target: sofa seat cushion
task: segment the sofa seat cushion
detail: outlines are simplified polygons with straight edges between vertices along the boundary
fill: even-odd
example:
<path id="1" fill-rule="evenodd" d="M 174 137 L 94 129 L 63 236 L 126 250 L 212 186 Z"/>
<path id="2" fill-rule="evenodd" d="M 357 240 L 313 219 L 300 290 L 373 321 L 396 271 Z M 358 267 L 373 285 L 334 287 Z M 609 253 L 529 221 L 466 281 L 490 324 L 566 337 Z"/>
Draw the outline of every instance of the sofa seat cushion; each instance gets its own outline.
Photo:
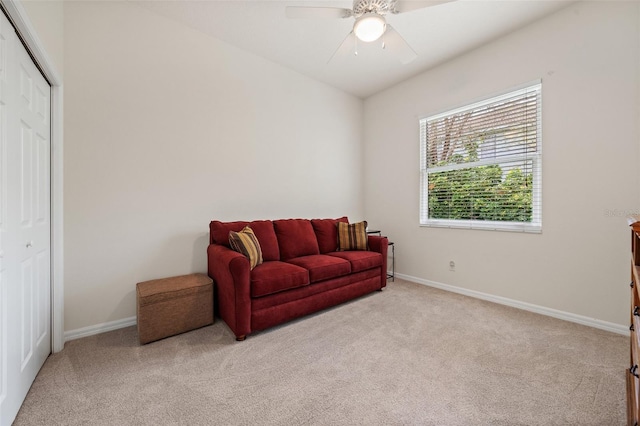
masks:
<path id="1" fill-rule="evenodd" d="M 293 264 L 277 261 L 268 261 L 256 266 L 251 272 L 250 279 L 251 297 L 259 297 L 302 286 L 309 284 L 309 271 Z"/>
<path id="2" fill-rule="evenodd" d="M 340 258 L 348 261 L 351 266 L 352 272 L 357 272 L 366 270 L 381 266 L 383 265 L 383 259 L 380 253 L 369 251 L 344 251 L 342 252 L 338 252 L 328 253 L 329 256 Z"/>
<path id="3" fill-rule="evenodd" d="M 324 280 L 338 277 L 349 274 L 351 270 L 350 262 L 344 259 L 341 259 L 337 257 L 324 255 L 311 255 L 309 256 L 303 256 L 288 260 L 288 262 L 301 267 L 309 271 L 310 282 L 312 283 Z"/>

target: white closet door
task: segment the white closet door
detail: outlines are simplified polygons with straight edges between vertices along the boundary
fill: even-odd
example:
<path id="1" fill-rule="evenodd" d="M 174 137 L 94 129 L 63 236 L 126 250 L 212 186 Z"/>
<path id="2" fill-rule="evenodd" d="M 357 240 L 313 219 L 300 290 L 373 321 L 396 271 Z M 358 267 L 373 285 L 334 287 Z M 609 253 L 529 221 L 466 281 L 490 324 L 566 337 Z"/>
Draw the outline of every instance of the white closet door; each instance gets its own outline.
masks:
<path id="1" fill-rule="evenodd" d="M 11 424 L 36 375 L 51 351 L 50 311 L 51 307 L 50 294 L 50 87 L 32 61 L 5 16 L 0 13 L 0 147 L 2 171 L 2 182 L 0 186 L 0 287 L 0 317 L 2 334 L 0 352 L 1 359 L 0 424 Z"/>
<path id="2" fill-rule="evenodd" d="M 7 169 L 7 146 L 8 132 L 7 125 L 8 119 L 7 115 L 9 94 L 8 93 L 10 85 L 8 81 L 7 63 L 8 57 L 12 56 L 12 46 L 9 45 L 12 28 L 8 24 L 5 16 L 0 13 L 0 424 L 10 424 L 11 418 L 7 415 L 9 402 L 7 397 L 8 331 L 7 323 L 8 317 L 7 313 L 8 307 L 8 289 L 9 275 L 6 267 L 8 260 L 7 247 L 10 243 L 8 238 L 7 225 L 7 207 L 8 202 L 7 185 L 8 174 Z"/>

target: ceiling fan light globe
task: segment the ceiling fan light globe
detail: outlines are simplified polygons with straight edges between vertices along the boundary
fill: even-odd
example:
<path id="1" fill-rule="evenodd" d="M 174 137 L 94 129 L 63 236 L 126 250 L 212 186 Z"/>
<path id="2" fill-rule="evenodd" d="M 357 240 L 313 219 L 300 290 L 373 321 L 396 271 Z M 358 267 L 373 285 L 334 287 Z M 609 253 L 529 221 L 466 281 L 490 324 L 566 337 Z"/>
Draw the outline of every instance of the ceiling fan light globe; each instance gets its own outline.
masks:
<path id="1" fill-rule="evenodd" d="M 386 29 L 386 23 L 384 18 L 376 13 L 368 12 L 359 17 L 355 22 L 353 30 L 358 39 L 364 42 L 371 42 L 376 40 L 382 36 Z"/>

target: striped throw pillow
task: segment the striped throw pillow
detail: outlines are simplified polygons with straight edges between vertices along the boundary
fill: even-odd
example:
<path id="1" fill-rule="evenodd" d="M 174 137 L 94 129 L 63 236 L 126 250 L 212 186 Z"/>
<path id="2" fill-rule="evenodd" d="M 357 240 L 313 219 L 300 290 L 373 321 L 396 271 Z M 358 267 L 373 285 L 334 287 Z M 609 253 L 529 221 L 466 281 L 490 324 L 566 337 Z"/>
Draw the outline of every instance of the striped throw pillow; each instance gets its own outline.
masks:
<path id="1" fill-rule="evenodd" d="M 251 269 L 260 264 L 263 263 L 262 252 L 258 241 L 253 231 L 249 226 L 245 226 L 240 232 L 229 231 L 229 242 L 230 246 L 233 250 L 242 254 L 249 259 Z"/>
<path id="2" fill-rule="evenodd" d="M 342 222 L 337 222 L 338 238 L 337 251 L 362 250 L 368 250 L 368 240 L 366 231 L 367 225 L 366 221 L 350 224 Z"/>

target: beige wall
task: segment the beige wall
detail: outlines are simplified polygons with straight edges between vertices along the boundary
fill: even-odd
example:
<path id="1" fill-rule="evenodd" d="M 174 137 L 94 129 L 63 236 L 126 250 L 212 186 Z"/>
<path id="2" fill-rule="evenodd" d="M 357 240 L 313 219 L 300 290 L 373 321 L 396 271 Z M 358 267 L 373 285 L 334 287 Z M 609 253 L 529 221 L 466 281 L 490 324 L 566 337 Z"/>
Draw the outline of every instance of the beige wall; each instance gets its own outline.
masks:
<path id="1" fill-rule="evenodd" d="M 64 68 L 64 12 L 63 1 L 51 0 L 42 1 L 36 0 L 23 0 L 21 2 L 29 17 L 30 21 L 37 33 L 38 37 L 42 43 L 44 48 L 48 55 L 55 65 L 57 71 L 63 78 Z"/>
<path id="2" fill-rule="evenodd" d="M 412 277 L 515 300 L 618 324 L 628 324 L 629 238 L 624 213 L 640 209 L 638 161 L 640 136 L 638 131 L 640 57 L 639 2 L 590 2 L 574 4 L 549 17 L 365 100 L 365 211 L 370 224 L 383 230 L 396 244 L 396 271 Z M 490 96 L 537 79 L 543 81 L 543 233 L 539 235 L 502 232 L 419 227 L 419 139 L 418 118 Z M 456 272 L 449 272 L 449 260 L 456 261 Z"/>
<path id="3" fill-rule="evenodd" d="M 355 219 L 362 218 L 362 101 L 253 55 L 244 52 L 126 2 L 66 2 L 65 7 L 65 239 L 65 330 L 72 330 L 135 316 L 135 282 L 193 272 L 205 272 L 209 221 L 299 217 L 333 217 L 345 214 Z"/>
<path id="4" fill-rule="evenodd" d="M 71 330 L 135 316 L 135 281 L 205 270 L 208 220 L 351 215 L 355 219 L 365 218 L 396 241 L 397 269 L 403 274 L 621 324 L 627 323 L 628 233 L 621 212 L 640 209 L 636 163 L 639 158 L 639 13 L 637 3 L 580 3 L 366 100 L 363 117 L 362 101 L 126 3 L 25 1 L 25 7 L 49 55 L 65 78 L 65 330 Z M 418 227 L 418 117 L 482 98 L 541 77 L 543 81 L 543 233 L 539 235 L 423 228 Z M 448 260 L 456 260 L 457 272 L 448 272 Z"/>

